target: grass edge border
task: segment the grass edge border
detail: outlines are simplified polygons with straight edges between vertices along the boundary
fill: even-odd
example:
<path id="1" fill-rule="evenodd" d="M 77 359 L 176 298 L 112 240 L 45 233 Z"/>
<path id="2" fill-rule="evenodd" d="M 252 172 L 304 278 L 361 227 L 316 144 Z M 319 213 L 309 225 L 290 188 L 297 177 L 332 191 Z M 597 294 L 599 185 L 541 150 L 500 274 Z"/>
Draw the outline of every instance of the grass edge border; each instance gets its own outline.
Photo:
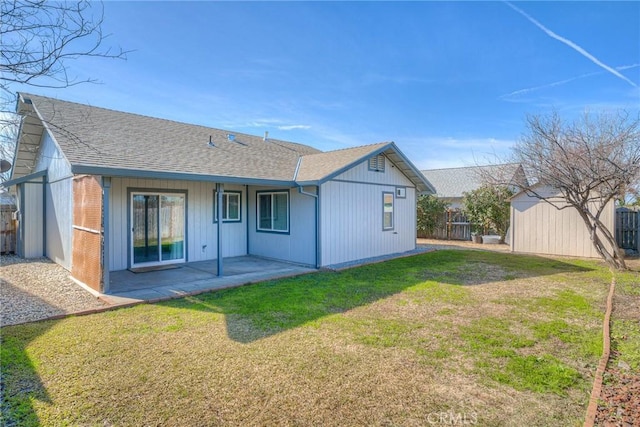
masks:
<path id="1" fill-rule="evenodd" d="M 598 408 L 598 403 L 602 389 L 603 378 L 610 356 L 610 321 L 613 305 L 613 299 L 616 281 L 614 276 L 612 276 L 607 299 L 606 308 L 603 324 L 603 352 L 596 370 L 594 377 L 594 381 L 585 418 L 584 427 L 594 427 L 595 420 Z"/>

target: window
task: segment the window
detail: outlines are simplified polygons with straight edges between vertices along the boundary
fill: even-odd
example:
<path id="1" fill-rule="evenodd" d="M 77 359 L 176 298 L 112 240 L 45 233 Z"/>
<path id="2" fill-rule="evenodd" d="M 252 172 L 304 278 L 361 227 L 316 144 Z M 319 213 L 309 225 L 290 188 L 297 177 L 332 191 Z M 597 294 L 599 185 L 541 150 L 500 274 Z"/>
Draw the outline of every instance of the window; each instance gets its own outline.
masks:
<path id="1" fill-rule="evenodd" d="M 284 232 L 289 232 L 289 224 L 288 220 L 289 210 L 288 202 L 289 196 L 289 192 L 257 192 L 257 220 L 257 231 Z"/>
<path id="2" fill-rule="evenodd" d="M 382 153 L 378 155 L 374 156 L 369 159 L 369 170 L 372 171 L 380 172 L 384 172 L 385 168 L 385 157 Z"/>
<path id="3" fill-rule="evenodd" d="M 231 192 L 223 192 L 222 197 L 222 214 L 223 222 L 241 222 L 241 192 Z M 217 192 L 214 190 L 214 222 L 217 222 L 218 218 L 217 213 Z"/>
<path id="4" fill-rule="evenodd" d="M 396 198 L 406 198 L 406 188 L 404 187 L 397 187 L 396 190 Z"/>
<path id="5" fill-rule="evenodd" d="M 394 193 L 390 192 L 383 192 L 383 230 L 392 230 L 394 227 Z"/>

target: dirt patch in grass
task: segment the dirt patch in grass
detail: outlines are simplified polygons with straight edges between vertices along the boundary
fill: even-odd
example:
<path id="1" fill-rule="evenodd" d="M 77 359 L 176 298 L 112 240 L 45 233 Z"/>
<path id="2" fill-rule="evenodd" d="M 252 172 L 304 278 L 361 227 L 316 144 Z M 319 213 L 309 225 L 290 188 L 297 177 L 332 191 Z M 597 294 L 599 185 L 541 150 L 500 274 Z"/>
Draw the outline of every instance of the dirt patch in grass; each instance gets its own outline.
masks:
<path id="1" fill-rule="evenodd" d="M 599 265 L 475 251 L 439 251 L 335 273 L 321 273 L 275 281 L 152 305 L 145 305 L 89 316 L 2 328 L 3 422 L 9 425 L 275 425 L 413 425 L 444 424 L 454 418 L 485 426 L 514 425 L 540 426 L 581 424 L 598 356 L 584 350 L 583 342 L 599 341 L 601 308 L 608 283 L 601 283 Z"/>

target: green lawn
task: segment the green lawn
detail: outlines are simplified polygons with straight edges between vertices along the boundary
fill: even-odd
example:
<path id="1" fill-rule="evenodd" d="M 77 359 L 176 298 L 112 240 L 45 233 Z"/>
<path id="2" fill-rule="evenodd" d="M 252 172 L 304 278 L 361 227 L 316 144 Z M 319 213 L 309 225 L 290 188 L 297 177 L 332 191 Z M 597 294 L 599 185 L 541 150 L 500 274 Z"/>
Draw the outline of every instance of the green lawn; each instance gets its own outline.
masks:
<path id="1" fill-rule="evenodd" d="M 610 275 L 599 263 L 471 251 L 439 251 L 339 272 L 324 272 L 190 297 L 154 305 L 142 305 L 95 315 L 2 328 L 3 409 L 0 424 L 35 425 L 423 425 L 455 419 L 485 425 L 581 425 L 601 347 L 601 324 Z"/>

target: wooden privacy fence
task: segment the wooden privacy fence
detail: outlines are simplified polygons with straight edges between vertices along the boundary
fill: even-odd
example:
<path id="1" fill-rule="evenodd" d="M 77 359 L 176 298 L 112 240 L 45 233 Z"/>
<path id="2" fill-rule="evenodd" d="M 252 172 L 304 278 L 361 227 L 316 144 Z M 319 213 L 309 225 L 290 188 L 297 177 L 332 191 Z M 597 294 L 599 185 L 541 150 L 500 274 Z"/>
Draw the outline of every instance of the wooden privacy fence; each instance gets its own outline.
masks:
<path id="1" fill-rule="evenodd" d="M 438 239 L 455 240 L 471 240 L 471 225 L 466 216 L 460 210 L 446 210 L 440 217 L 432 235 L 424 237 L 430 237 Z"/>
<path id="2" fill-rule="evenodd" d="M 639 251 L 640 229 L 640 211 L 638 210 L 626 208 L 618 208 L 616 211 L 615 228 L 616 242 L 620 248 L 635 251 Z"/>
<path id="3" fill-rule="evenodd" d="M 17 231 L 16 222 L 14 219 L 14 214 L 16 210 L 15 206 L 9 205 L 2 205 L 0 209 L 0 253 L 4 254 L 15 253 L 16 247 L 16 235 Z"/>

